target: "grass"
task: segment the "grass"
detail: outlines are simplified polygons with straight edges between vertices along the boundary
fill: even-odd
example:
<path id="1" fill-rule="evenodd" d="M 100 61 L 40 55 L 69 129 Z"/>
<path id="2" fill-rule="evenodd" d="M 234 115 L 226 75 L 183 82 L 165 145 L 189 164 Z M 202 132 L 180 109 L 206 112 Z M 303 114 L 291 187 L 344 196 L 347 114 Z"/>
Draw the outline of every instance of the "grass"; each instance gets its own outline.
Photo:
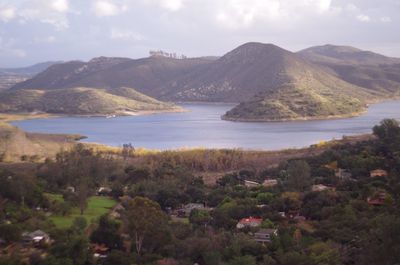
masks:
<path id="1" fill-rule="evenodd" d="M 94 196 L 89 198 L 88 202 L 88 206 L 83 215 L 82 216 L 86 219 L 88 224 L 97 219 L 102 215 L 108 213 L 111 209 L 116 203 L 114 200 L 108 197 Z M 53 215 L 48 218 L 54 223 L 57 228 L 63 228 L 61 229 L 69 228 L 72 224 L 75 218 L 80 216 L 80 210 L 76 207 L 72 209 L 70 214 L 66 216 Z M 46 194 L 49 196 L 50 200 L 61 201 L 63 200 L 61 195 L 57 194 Z"/>
<path id="2" fill-rule="evenodd" d="M 32 110 L 38 110 L 42 112 L 49 113 L 71 114 L 86 115 L 100 114 L 104 115 L 109 114 L 124 114 L 127 112 L 133 112 L 148 111 L 152 112 L 177 111 L 182 109 L 174 105 L 162 102 L 144 95 L 131 88 L 121 88 L 108 90 L 91 88 L 78 87 L 74 88 L 49 90 L 21 90 L 5 91 L 0 93 L 0 110 L 3 112 L 29 112 Z"/>

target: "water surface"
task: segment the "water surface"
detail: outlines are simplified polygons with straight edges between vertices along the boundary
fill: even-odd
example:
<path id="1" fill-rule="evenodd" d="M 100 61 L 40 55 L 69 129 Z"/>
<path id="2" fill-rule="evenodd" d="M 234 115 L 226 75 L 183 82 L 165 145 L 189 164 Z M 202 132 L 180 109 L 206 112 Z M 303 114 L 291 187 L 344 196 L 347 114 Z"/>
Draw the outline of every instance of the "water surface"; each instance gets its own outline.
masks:
<path id="1" fill-rule="evenodd" d="M 226 104 L 183 104 L 182 106 L 191 111 L 182 113 L 169 113 L 152 115 L 119 117 L 108 119 L 101 117 L 66 117 L 29 120 L 13 122 L 13 124 L 26 131 L 32 132 L 80 134 L 89 137 L 83 141 L 100 143 L 115 146 L 121 146 L 125 143 L 131 143 L 136 147 L 142 147 L 156 149 L 171 149 L 188 147 L 233 148 L 273 150 L 296 147 L 305 147 L 323 140 L 339 139 L 344 135 L 353 135 L 371 132 L 371 128 L 385 118 L 393 118 L 400 119 L 400 102 L 386 102 L 374 105 L 369 108 L 368 112 L 361 116 L 352 118 L 332 120 L 283 122 L 253 123 L 222 121 L 219 117 L 234 106 Z"/>

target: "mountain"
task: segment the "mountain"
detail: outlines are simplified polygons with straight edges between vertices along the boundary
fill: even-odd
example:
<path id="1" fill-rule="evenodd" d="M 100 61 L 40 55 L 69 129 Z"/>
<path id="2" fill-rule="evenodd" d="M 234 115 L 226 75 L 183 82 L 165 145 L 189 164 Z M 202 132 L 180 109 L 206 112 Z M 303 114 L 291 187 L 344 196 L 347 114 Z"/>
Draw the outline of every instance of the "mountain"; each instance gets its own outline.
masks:
<path id="1" fill-rule="evenodd" d="M 310 47 L 299 52 L 298 54 L 310 61 L 318 63 L 323 63 L 321 62 L 330 63 L 348 64 L 359 65 L 371 65 L 394 64 L 400 64 L 400 58 L 393 58 L 389 57 L 369 51 L 360 50 L 360 49 L 349 46 L 342 46 L 334 45 L 326 44 L 328 45 Z"/>
<path id="2" fill-rule="evenodd" d="M 283 120 L 346 116 L 358 113 L 364 110 L 366 99 L 376 97 L 372 93 L 362 88 L 348 83 L 326 72 L 319 67 L 306 61 L 296 54 L 271 44 L 253 43 L 247 43 L 228 53 L 219 59 L 184 76 L 168 86 L 160 89 L 167 92 L 161 97 L 171 100 L 180 100 L 242 102 L 222 118 L 230 120 L 266 121 L 275 120 Z"/>
<path id="3" fill-rule="evenodd" d="M 207 57 L 187 59 L 178 59 L 163 57 L 152 57 L 140 59 L 99 57 L 86 62 L 74 61 L 53 65 L 33 78 L 16 85 L 6 93 L 18 94 L 17 98 L 41 98 L 23 106 L 9 100 L 3 103 L 3 109 L 38 108 L 42 110 L 73 113 L 73 106 L 80 113 L 113 111 L 118 112 L 124 109 L 136 109 L 125 101 L 132 94 L 152 97 L 158 100 L 172 101 L 234 102 L 239 104 L 223 116 L 224 119 L 233 120 L 258 121 L 310 119 L 351 116 L 364 111 L 367 104 L 372 101 L 397 95 L 400 90 L 398 86 L 400 65 L 396 59 L 350 47 L 329 45 L 311 48 L 295 53 L 286 50 L 272 44 L 246 43 L 220 57 Z M 89 102 L 88 94 L 100 102 L 96 108 L 93 100 Z M 54 104 L 56 96 L 63 96 L 59 106 Z M 78 104 L 82 98 L 86 99 L 84 106 Z M 134 92 L 122 88 L 135 88 Z M 136 99 L 135 106 L 139 104 L 140 100 Z M 69 101 L 66 106 L 63 101 Z"/>
<path id="4" fill-rule="evenodd" d="M 45 70 L 52 65 L 62 62 L 42 62 L 44 63 L 39 63 L 31 66 L 19 68 L 0 68 L 0 91 L 5 90 L 13 86 L 18 83 L 22 82 L 28 79 Z"/>
<path id="5" fill-rule="evenodd" d="M 52 66 L 32 79 L 26 81 L 16 85 L 12 89 L 59 89 L 79 87 L 107 88 L 126 87 L 133 87 L 140 92 L 153 97 L 158 97 L 157 89 L 172 80 L 193 70 L 202 65 L 207 64 L 215 59 L 211 57 L 204 58 L 184 59 L 178 59 L 158 57 L 156 58 L 152 57 L 134 60 L 126 58 L 115 58 L 99 57 L 87 62 L 74 61 Z"/>
<path id="6" fill-rule="evenodd" d="M 114 114 L 124 114 L 140 112 L 151 112 L 180 111 L 180 108 L 172 104 L 164 103 L 149 97 L 138 92 L 131 88 L 126 87 L 111 89 L 103 89 L 80 87 L 75 88 L 71 88 L 51 90 L 35 90 L 31 89 L 27 90 L 20 89 L 16 90 L 8 90 L 0 93 L 0 112 L 41 112 L 61 114 L 71 114 L 88 115 L 99 114 L 103 115 Z"/>
<path id="7" fill-rule="evenodd" d="M 388 57 L 368 51 L 360 50 L 356 48 L 345 46 L 326 45 L 313 47 L 297 52 L 302 58 L 320 66 L 332 74 L 352 84 L 370 89 L 377 92 L 380 92 L 396 96 L 400 96 L 400 58 L 394 58 Z"/>

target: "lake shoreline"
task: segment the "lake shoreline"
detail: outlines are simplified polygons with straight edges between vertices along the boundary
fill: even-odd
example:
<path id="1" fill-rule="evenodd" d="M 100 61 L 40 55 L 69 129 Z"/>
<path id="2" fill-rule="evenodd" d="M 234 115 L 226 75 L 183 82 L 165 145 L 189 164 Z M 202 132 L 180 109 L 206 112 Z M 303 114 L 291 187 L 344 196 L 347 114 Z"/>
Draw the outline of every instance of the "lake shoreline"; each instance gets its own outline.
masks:
<path id="1" fill-rule="evenodd" d="M 331 119 L 310 119 L 283 121 L 256 122 L 252 123 L 230 122 L 221 119 L 220 117 L 230 106 L 214 104 L 188 104 L 183 106 L 187 111 L 181 114 L 157 115 L 153 112 L 143 112 L 139 115 L 121 115 L 112 119 L 106 120 L 104 115 L 53 115 L 33 113 L 22 115 L 15 115 L 6 119 L 11 122 L 10 126 L 15 126 L 26 132 L 46 134 L 77 134 L 88 137 L 81 143 L 116 147 L 120 147 L 125 143 L 131 143 L 137 148 L 143 148 L 151 150 L 204 149 L 239 149 L 253 151 L 279 150 L 283 149 L 302 148 L 336 139 L 340 139 L 344 136 L 352 136 L 370 134 L 371 128 L 385 118 L 395 118 L 400 119 L 399 106 L 400 102 L 391 100 L 381 105 L 371 105 L 369 109 L 351 116 L 350 120 L 345 117 L 331 117 Z M 79 119 L 85 117 L 102 117 L 97 119 Z M 37 121 L 17 121 L 35 119 L 42 118 Z"/>

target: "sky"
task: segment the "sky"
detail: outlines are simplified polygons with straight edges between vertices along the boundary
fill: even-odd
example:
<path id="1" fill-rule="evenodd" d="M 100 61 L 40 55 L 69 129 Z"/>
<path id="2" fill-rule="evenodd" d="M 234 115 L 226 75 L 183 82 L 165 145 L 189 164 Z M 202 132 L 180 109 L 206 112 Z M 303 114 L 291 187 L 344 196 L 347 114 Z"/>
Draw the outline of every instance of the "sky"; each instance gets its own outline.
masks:
<path id="1" fill-rule="evenodd" d="M 400 58 L 400 0 L 0 0 L 0 67 L 18 67 L 46 61 L 89 60 L 94 57 L 103 56 L 138 58 L 147 57 L 149 50 L 161 50 L 183 54 L 190 57 L 205 56 L 220 56 L 246 42 L 259 42 L 275 44 L 291 51 L 297 51 L 311 46 L 327 44 L 348 45 Z"/>

